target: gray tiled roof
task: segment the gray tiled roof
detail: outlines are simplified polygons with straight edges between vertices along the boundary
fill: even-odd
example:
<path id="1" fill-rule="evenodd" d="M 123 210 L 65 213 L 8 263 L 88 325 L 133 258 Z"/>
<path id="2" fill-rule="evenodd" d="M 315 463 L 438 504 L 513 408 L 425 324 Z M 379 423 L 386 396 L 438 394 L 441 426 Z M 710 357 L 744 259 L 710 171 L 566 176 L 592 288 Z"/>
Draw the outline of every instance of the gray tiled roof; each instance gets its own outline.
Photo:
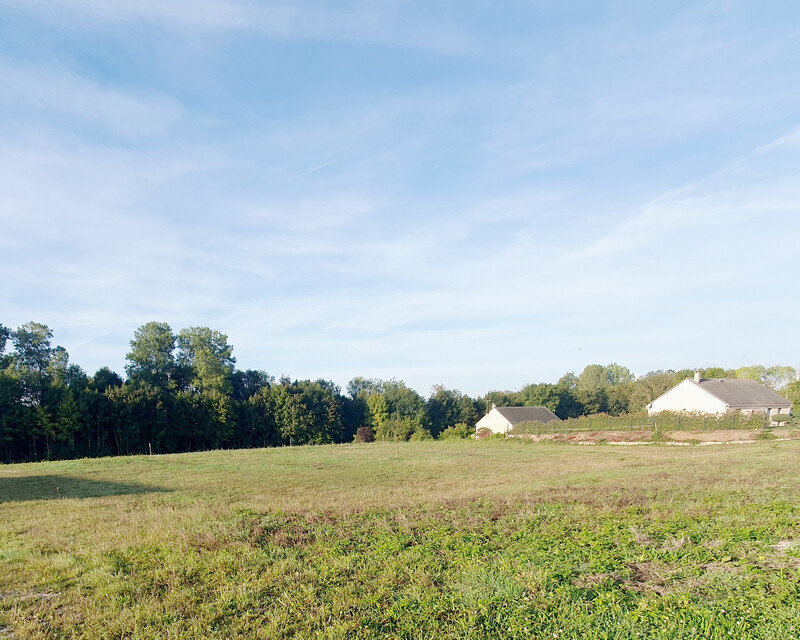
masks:
<path id="1" fill-rule="evenodd" d="M 561 421 L 558 417 L 547 408 L 542 406 L 525 406 L 517 407 L 495 407 L 497 411 L 513 425 L 523 422 L 540 422 Z"/>
<path id="2" fill-rule="evenodd" d="M 751 380 L 725 379 L 713 378 L 715 379 L 701 379 L 698 384 L 700 388 L 710 393 L 735 409 L 759 409 L 788 407 L 792 404 L 776 392 L 757 382 Z"/>

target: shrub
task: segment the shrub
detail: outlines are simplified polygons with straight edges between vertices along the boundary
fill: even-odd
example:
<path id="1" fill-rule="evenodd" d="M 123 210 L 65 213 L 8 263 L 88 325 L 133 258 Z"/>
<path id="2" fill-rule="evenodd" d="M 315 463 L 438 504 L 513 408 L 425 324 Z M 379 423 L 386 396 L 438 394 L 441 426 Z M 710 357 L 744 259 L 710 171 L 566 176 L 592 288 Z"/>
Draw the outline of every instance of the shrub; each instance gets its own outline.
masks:
<path id="1" fill-rule="evenodd" d="M 788 414 L 773 414 L 770 419 L 776 423 L 782 423 L 791 422 L 792 415 Z"/>
<path id="2" fill-rule="evenodd" d="M 429 430 L 423 427 L 420 427 L 415 430 L 409 439 L 410 441 L 414 441 L 433 440 L 433 436 Z"/>
<path id="3" fill-rule="evenodd" d="M 489 429 L 485 427 L 483 427 L 477 431 L 476 436 L 477 439 L 485 439 L 492 436 L 493 432 Z"/>
<path id="4" fill-rule="evenodd" d="M 375 438 L 379 440 L 400 441 L 407 441 L 418 430 L 422 428 L 421 421 L 417 418 L 411 418 L 407 417 L 397 418 L 392 417 L 384 420 L 375 428 Z"/>
<path id="5" fill-rule="evenodd" d="M 371 427 L 367 426 L 361 426 L 357 431 L 354 437 L 354 442 L 368 443 L 373 442 L 375 438 L 374 433 Z"/>
<path id="6" fill-rule="evenodd" d="M 474 429 L 465 423 L 459 423 L 442 431 L 439 435 L 439 439 L 443 440 L 452 439 L 466 439 L 471 437 L 474 433 Z"/>

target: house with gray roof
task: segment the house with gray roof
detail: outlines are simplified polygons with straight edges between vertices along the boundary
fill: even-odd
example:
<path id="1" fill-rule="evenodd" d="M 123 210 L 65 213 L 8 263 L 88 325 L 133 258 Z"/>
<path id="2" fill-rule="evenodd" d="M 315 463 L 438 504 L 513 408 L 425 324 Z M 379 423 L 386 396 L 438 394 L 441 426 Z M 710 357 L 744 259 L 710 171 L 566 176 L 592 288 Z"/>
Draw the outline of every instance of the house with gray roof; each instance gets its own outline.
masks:
<path id="1" fill-rule="evenodd" d="M 769 416 L 780 414 L 790 414 L 791 403 L 778 393 L 753 380 L 729 379 L 718 378 L 708 379 L 701 378 L 698 371 L 692 379 L 686 379 L 648 405 L 648 414 L 653 415 L 664 411 L 690 413 L 700 413 L 722 415 L 732 412 L 740 412 L 746 415 L 760 413 Z"/>
<path id="2" fill-rule="evenodd" d="M 551 422 L 560 420 L 554 413 L 544 406 L 525 406 L 497 407 L 493 405 L 492 409 L 476 423 L 476 433 L 482 429 L 487 428 L 493 433 L 507 433 L 517 424 L 525 422 Z"/>

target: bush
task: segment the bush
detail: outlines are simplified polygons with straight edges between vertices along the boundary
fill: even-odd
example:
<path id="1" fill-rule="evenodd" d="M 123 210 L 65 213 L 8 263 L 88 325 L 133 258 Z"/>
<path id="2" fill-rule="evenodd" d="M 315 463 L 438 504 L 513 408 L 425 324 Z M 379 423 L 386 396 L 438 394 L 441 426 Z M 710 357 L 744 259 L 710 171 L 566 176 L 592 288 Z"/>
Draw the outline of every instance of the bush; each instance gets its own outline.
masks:
<path id="1" fill-rule="evenodd" d="M 459 423 L 442 431 L 439 435 L 439 440 L 458 439 L 466 439 L 472 437 L 475 430 L 465 423 Z"/>
<path id="2" fill-rule="evenodd" d="M 776 423 L 782 423 L 791 422 L 792 415 L 788 414 L 773 414 L 770 419 Z"/>
<path id="3" fill-rule="evenodd" d="M 433 440 L 433 436 L 429 430 L 423 427 L 420 427 L 414 431 L 409 440 L 414 441 Z"/>
<path id="4" fill-rule="evenodd" d="M 363 426 L 359 428 L 354 436 L 354 442 L 367 443 L 373 442 L 375 438 L 374 433 L 371 427 L 367 426 Z"/>
<path id="5" fill-rule="evenodd" d="M 376 426 L 375 433 L 375 438 L 379 440 L 398 441 L 407 441 L 417 431 L 422 428 L 421 421 L 417 418 L 402 417 L 404 418 L 389 418 L 384 420 Z"/>

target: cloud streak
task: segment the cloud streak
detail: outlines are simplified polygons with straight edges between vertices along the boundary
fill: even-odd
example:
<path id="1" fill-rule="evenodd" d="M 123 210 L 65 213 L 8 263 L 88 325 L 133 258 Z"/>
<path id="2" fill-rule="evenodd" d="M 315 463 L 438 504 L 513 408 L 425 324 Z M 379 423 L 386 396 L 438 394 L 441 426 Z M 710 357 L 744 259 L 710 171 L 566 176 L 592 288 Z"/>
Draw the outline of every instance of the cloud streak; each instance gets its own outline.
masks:
<path id="1" fill-rule="evenodd" d="M 23 109 L 29 116 L 31 111 L 55 113 L 88 124 L 97 126 L 114 134 L 128 138 L 134 138 L 165 135 L 182 116 L 184 112 L 180 104 L 172 98 L 151 92 L 149 96 L 144 97 L 128 91 L 106 86 L 64 69 L 22 62 L 0 57 L 0 87 L 6 87 L 5 91 L 0 92 L 0 109 Z"/>
<path id="2" fill-rule="evenodd" d="M 167 3 L 156 0 L 140 0 L 133 3 L 122 0 L 34 0 L 22 3 L 13 1 L 9 3 L 25 11 L 36 11 L 45 19 L 66 15 L 76 20 L 87 17 L 95 22 L 115 25 L 137 22 L 161 24 L 181 29 L 252 33 L 281 40 L 322 40 L 415 48 L 447 54 L 463 54 L 470 49 L 468 38 L 461 30 L 445 23 L 421 24 L 413 22 L 413 10 L 404 12 L 404 3 L 394 2 L 375 3 L 366 1 L 335 3 L 320 1 L 286 2 L 258 2 L 239 0 L 173 0 Z"/>
<path id="3" fill-rule="evenodd" d="M 354 375 L 401 377 L 423 392 L 438 382 L 473 394 L 557 377 L 592 362 L 620 361 L 638 372 L 699 362 L 738 366 L 742 353 L 764 362 L 784 360 L 788 331 L 764 307 L 782 300 L 788 315 L 800 310 L 791 296 L 797 256 L 775 248 L 800 234 L 796 98 L 786 87 L 798 68 L 786 41 L 754 23 L 752 30 L 674 10 L 647 19 L 604 9 L 585 17 L 499 11 L 502 22 L 487 24 L 473 4 L 454 16 L 417 4 L 260 4 L 229 0 L 165 3 L 36 0 L 1 4 L 42 39 L 34 50 L 7 36 L 0 43 L 0 115 L 0 220 L 4 233 L 2 323 L 14 326 L 33 319 L 48 323 L 76 361 L 91 370 L 107 364 L 119 371 L 134 328 L 150 320 L 166 320 L 175 328 L 204 324 L 229 333 L 240 365 L 301 377 L 331 376 L 342 386 Z M 442 51 L 472 51 L 489 43 L 493 53 L 483 58 L 438 55 Z M 367 55 L 352 43 L 380 45 Z"/>

